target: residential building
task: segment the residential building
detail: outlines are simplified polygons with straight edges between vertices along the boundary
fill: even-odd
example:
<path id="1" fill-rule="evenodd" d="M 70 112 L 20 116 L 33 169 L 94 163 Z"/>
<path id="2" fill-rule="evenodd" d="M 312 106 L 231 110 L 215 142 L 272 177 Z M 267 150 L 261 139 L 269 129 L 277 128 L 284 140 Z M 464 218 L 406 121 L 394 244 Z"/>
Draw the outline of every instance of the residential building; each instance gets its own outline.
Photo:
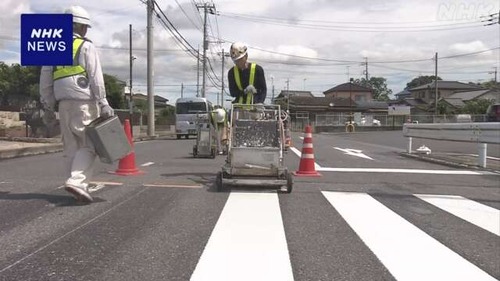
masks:
<path id="1" fill-rule="evenodd" d="M 458 92 L 473 91 L 483 89 L 479 86 L 474 84 L 468 84 L 455 81 L 448 81 L 438 80 L 437 85 L 438 95 L 438 99 L 447 98 L 452 95 Z M 420 99 L 424 102 L 428 104 L 434 104 L 436 99 L 435 92 L 435 81 L 424 85 L 408 89 L 410 91 L 412 98 L 416 99 Z"/>
<path id="2" fill-rule="evenodd" d="M 368 102 L 373 101 L 373 89 L 352 83 L 345 83 L 336 86 L 323 92 L 323 94 L 327 97 L 339 98 L 343 98 L 350 99 L 356 102 Z"/>

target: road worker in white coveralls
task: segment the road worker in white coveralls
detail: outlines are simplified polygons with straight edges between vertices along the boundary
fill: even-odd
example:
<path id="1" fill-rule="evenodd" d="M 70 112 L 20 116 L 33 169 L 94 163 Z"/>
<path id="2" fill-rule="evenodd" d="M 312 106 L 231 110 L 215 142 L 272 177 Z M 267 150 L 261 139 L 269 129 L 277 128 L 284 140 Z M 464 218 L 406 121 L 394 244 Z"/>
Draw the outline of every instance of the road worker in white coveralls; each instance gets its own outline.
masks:
<path id="1" fill-rule="evenodd" d="M 220 106 L 216 106 L 216 107 L 211 113 L 211 122 L 214 127 L 217 139 L 217 148 L 218 154 L 222 154 L 227 153 L 228 129 L 228 115 L 226 110 Z"/>
<path id="2" fill-rule="evenodd" d="M 65 165 L 68 179 L 64 182 L 65 190 L 72 194 L 77 201 L 88 203 L 93 201 L 88 191 L 89 183 L 91 179 L 96 156 L 95 149 L 92 143 L 85 134 L 85 127 L 98 117 L 110 117 L 114 115 L 114 111 L 107 101 L 104 80 L 99 57 L 96 48 L 90 40 L 84 37 L 91 26 L 91 22 L 88 12 L 80 6 L 72 6 L 64 12 L 73 15 L 73 65 L 65 66 L 43 66 L 41 70 L 40 83 L 40 93 L 42 105 L 46 111 L 54 112 L 57 102 L 58 104 L 61 131 L 64 148 Z"/>

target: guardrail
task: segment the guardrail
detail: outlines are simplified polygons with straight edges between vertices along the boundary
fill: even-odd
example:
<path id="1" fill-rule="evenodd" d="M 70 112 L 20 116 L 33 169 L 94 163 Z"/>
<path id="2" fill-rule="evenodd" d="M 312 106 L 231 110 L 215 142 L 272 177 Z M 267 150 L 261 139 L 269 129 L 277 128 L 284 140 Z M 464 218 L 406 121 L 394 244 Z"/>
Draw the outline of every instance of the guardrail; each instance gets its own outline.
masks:
<path id="1" fill-rule="evenodd" d="M 478 165 L 482 167 L 486 167 L 487 144 L 500 144 L 500 122 L 489 122 L 487 123 L 450 123 L 416 124 L 404 124 L 403 129 L 403 135 L 409 138 L 407 153 L 412 153 L 412 137 L 418 138 L 453 141 L 461 142 L 478 143 Z"/>

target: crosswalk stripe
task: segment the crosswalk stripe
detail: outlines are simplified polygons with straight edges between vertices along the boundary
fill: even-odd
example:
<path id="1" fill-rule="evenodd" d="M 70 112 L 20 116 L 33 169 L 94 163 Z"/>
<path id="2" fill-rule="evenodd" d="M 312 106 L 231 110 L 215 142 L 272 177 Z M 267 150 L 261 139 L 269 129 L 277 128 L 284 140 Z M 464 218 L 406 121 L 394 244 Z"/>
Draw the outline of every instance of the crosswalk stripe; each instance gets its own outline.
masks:
<path id="1" fill-rule="evenodd" d="M 380 260 L 397 280 L 496 280 L 494 278 L 474 265 L 398 215 L 368 194 L 360 193 L 338 192 L 323 191 L 322 193 L 330 203 L 340 214 L 363 241 Z"/>
<path id="2" fill-rule="evenodd" d="M 433 205 L 454 215 L 480 227 L 490 232 L 500 236 L 500 210 L 479 203 L 460 196 L 450 195 L 440 195 L 418 194 L 414 194 L 419 198 Z"/>
<path id="3" fill-rule="evenodd" d="M 193 274 L 190 280 L 293 280 L 293 276 L 280 209 L 277 192 L 248 193 L 240 192 L 232 192 L 229 197 L 211 235 Z"/>

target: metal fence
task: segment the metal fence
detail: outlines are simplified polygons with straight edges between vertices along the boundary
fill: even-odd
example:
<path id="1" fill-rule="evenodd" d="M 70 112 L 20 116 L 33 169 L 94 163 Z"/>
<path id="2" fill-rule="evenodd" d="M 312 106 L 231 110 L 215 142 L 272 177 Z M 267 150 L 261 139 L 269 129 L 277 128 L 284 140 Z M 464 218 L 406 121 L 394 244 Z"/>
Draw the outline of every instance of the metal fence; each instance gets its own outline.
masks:
<path id="1" fill-rule="evenodd" d="M 387 127 L 401 127 L 406 123 L 453 123 L 476 122 L 487 122 L 487 116 L 483 114 L 479 115 L 470 115 L 466 114 L 456 115 L 413 115 L 405 116 L 381 114 L 367 114 L 355 113 L 351 115 L 349 112 L 341 112 L 311 115 L 307 112 L 291 113 L 291 129 L 294 131 L 303 131 L 306 125 L 310 125 L 314 127 L 319 126 L 346 127 L 345 126 L 351 119 L 358 126 L 368 127 L 372 126 Z"/>

